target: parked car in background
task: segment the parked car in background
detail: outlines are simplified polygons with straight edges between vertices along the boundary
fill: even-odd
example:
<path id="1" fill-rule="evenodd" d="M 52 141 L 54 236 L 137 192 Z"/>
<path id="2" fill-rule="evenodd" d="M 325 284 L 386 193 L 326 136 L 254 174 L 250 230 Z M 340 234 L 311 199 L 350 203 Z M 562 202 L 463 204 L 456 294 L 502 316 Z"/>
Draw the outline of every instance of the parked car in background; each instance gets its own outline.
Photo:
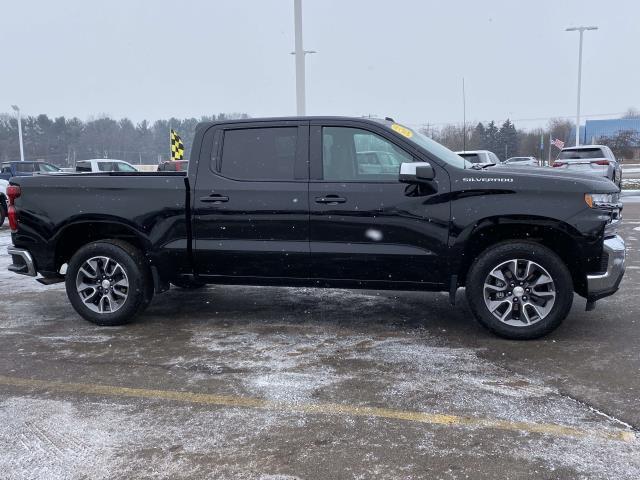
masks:
<path id="1" fill-rule="evenodd" d="M 567 147 L 562 149 L 552 166 L 556 168 L 605 177 L 611 180 L 619 187 L 621 186 L 622 174 L 622 168 L 609 147 L 604 145 L 583 145 L 581 146 Z"/>
<path id="2" fill-rule="evenodd" d="M 132 165 L 125 161 L 112 159 L 90 159 L 88 160 L 77 161 L 75 171 L 80 172 L 137 172 L 138 170 Z"/>
<path id="3" fill-rule="evenodd" d="M 171 172 L 188 171 L 189 160 L 178 160 L 176 161 L 165 161 L 159 164 L 157 168 L 157 172 Z"/>
<path id="4" fill-rule="evenodd" d="M 356 153 L 356 158 L 358 173 L 365 174 L 394 173 L 398 173 L 402 162 L 402 158 L 392 152 L 384 151 L 364 151 Z"/>
<path id="5" fill-rule="evenodd" d="M 0 226 L 2 226 L 7 216 L 7 212 L 8 204 L 7 200 L 6 189 L 8 185 L 8 181 L 0 179 Z"/>
<path id="6" fill-rule="evenodd" d="M 499 164 L 500 161 L 496 154 L 490 151 L 486 150 L 476 150 L 472 151 L 462 151 L 454 152 L 469 162 L 474 164 L 485 165 L 492 165 Z"/>
<path id="7" fill-rule="evenodd" d="M 6 180 L 8 181 L 11 177 L 24 176 L 31 176 L 35 174 L 43 174 L 60 173 L 62 170 L 58 167 L 49 163 L 40 161 L 11 161 L 7 162 L 0 163 L 0 179 Z"/>
<path id="8" fill-rule="evenodd" d="M 526 156 L 524 157 L 511 157 L 503 162 L 504 165 L 515 166 L 539 166 L 540 164 L 536 158 L 531 156 Z"/>

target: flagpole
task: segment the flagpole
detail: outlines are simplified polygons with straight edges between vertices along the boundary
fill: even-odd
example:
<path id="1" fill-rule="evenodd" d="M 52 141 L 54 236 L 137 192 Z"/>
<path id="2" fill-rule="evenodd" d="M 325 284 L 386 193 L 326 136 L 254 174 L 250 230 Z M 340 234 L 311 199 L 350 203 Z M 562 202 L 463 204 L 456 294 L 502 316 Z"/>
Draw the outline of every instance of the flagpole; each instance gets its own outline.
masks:
<path id="1" fill-rule="evenodd" d="M 169 161 L 171 161 L 173 160 L 172 155 L 172 149 L 171 151 L 172 144 L 171 139 L 172 141 L 171 134 L 172 129 L 171 127 L 171 123 L 169 123 Z"/>

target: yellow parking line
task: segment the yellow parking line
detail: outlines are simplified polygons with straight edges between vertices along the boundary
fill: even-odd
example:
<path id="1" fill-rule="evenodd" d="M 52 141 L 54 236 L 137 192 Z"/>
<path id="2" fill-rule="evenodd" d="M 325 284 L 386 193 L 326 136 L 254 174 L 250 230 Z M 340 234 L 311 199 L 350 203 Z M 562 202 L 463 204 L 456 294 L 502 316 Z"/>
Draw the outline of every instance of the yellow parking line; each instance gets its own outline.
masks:
<path id="1" fill-rule="evenodd" d="M 83 383 L 72 383 L 4 376 L 0 376 L 0 385 L 19 387 L 57 393 L 65 393 L 162 400 L 220 406 L 253 408 L 277 411 L 288 413 L 305 413 L 309 414 L 359 416 L 407 421 L 437 425 L 475 427 L 576 438 L 593 437 L 609 440 L 631 442 L 635 440 L 634 432 L 623 430 L 592 430 L 548 423 L 521 422 L 506 420 L 432 413 L 371 407 L 356 406 L 330 403 L 304 404 L 277 402 L 255 398 L 168 390 L 147 389 Z"/>

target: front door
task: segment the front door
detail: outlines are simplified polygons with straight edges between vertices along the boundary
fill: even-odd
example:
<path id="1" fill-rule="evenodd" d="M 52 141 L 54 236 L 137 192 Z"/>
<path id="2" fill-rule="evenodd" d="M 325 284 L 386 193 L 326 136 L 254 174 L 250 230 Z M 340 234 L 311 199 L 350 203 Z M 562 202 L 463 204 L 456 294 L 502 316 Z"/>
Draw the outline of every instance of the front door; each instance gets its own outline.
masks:
<path id="1" fill-rule="evenodd" d="M 306 277 L 308 273 L 309 245 L 308 198 L 308 125 L 300 122 L 271 122 L 241 123 L 231 126 L 213 127 L 204 135 L 204 145 L 199 162 L 193 201 L 194 257 L 196 272 L 203 276 L 260 277 Z"/>
<path id="2" fill-rule="evenodd" d="M 311 274 L 316 278 L 327 279 L 384 282 L 415 282 L 425 284 L 445 284 L 447 269 L 446 253 L 449 228 L 450 209 L 448 195 L 450 184 L 447 172 L 432 162 L 437 177 L 427 189 L 398 182 L 400 163 L 425 160 L 417 157 L 418 153 L 403 145 L 382 127 L 375 131 L 370 125 L 359 127 L 325 123 L 311 126 L 311 177 L 309 189 L 310 221 Z"/>

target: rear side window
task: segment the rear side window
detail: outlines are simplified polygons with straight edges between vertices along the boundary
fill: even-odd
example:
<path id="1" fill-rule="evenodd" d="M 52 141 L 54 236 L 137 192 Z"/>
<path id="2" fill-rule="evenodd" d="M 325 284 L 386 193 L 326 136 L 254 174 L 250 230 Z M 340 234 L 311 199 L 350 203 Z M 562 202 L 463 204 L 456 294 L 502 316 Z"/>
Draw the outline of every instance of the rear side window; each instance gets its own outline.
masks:
<path id="1" fill-rule="evenodd" d="M 17 163 L 16 166 L 16 171 L 18 172 L 25 173 L 34 172 L 35 166 L 35 164 L 31 163 Z"/>
<path id="2" fill-rule="evenodd" d="M 220 172 L 224 176 L 235 179 L 246 180 L 293 180 L 297 143 L 297 127 L 271 127 L 269 128 L 259 128 L 227 130 L 224 134 Z"/>
<path id="3" fill-rule="evenodd" d="M 588 159 L 607 158 L 603 153 L 600 148 L 583 148 L 585 149 L 565 150 L 561 151 L 557 159 L 563 159 L 567 160 L 574 159 Z"/>

